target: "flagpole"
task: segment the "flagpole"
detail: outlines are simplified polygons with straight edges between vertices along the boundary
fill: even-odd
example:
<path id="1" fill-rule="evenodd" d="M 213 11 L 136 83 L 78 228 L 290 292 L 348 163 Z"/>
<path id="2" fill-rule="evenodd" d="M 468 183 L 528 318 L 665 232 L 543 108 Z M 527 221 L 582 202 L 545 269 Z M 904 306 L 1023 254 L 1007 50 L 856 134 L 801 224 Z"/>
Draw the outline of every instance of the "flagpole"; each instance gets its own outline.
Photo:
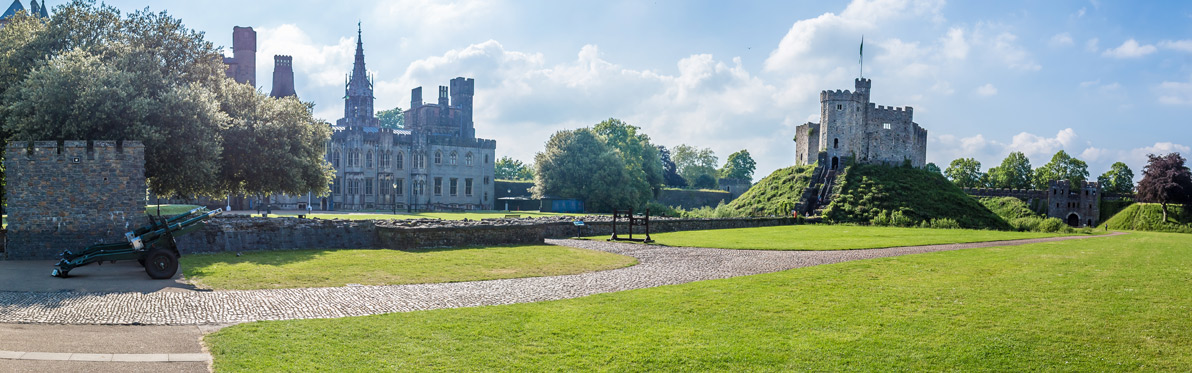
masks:
<path id="1" fill-rule="evenodd" d="M 860 71 L 859 72 L 860 78 L 863 78 L 863 50 L 864 38 L 862 35 L 862 40 L 860 45 L 859 54 Z"/>

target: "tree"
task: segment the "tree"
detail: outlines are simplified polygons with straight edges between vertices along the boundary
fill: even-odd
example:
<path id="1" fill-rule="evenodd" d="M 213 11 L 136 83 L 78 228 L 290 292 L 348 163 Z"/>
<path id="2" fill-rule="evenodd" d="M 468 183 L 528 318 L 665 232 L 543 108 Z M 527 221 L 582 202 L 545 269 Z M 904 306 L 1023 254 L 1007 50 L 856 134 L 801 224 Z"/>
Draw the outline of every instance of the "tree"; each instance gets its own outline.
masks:
<path id="1" fill-rule="evenodd" d="M 1001 165 L 989 169 L 987 174 L 988 178 L 987 186 L 991 188 L 1026 189 L 1031 189 L 1033 172 L 1028 158 L 1021 152 L 1012 152 L 1002 161 Z"/>
<path id="2" fill-rule="evenodd" d="M 695 188 L 704 189 L 716 189 L 718 186 L 717 179 L 707 174 L 702 174 L 696 178 L 695 182 L 692 186 Z"/>
<path id="3" fill-rule="evenodd" d="M 708 175 L 714 178 L 716 174 L 716 167 L 718 159 L 710 148 L 699 149 L 688 145 L 682 144 L 673 148 L 671 154 L 680 175 L 686 180 L 689 185 L 694 185 L 697 178 L 701 175 Z"/>
<path id="4" fill-rule="evenodd" d="M 1098 177 L 1098 181 L 1104 193 L 1118 193 L 1125 194 L 1130 193 L 1134 190 L 1133 179 L 1134 175 L 1131 169 L 1125 163 L 1119 162 L 1115 162 L 1111 167 L 1111 169 Z"/>
<path id="5" fill-rule="evenodd" d="M 928 163 L 924 166 L 924 170 L 942 175 L 943 173 L 942 171 L 936 164 L 932 163 Z"/>
<path id="6" fill-rule="evenodd" d="M 663 174 L 664 184 L 667 186 L 680 188 L 688 186 L 688 183 L 677 172 L 677 166 L 671 158 L 670 151 L 664 146 L 660 145 L 656 145 L 663 167 Z"/>
<path id="7" fill-rule="evenodd" d="M 974 188 L 980 186 L 980 181 L 982 177 L 980 170 L 981 163 L 972 158 L 959 158 L 951 162 L 949 166 L 943 173 L 956 184 L 963 188 Z"/>
<path id="8" fill-rule="evenodd" d="M 1167 204 L 1172 203 L 1187 204 L 1192 203 L 1192 173 L 1186 165 L 1186 160 L 1177 153 L 1172 153 L 1162 156 L 1148 154 L 1148 163 L 1143 170 L 1143 177 L 1137 187 L 1137 198 L 1144 202 L 1160 203 L 1163 214 L 1163 221 L 1167 222 Z"/>
<path id="9" fill-rule="evenodd" d="M 756 168 L 756 164 L 747 150 L 743 149 L 730 155 L 727 159 L 725 164 L 719 171 L 719 176 L 723 178 L 727 178 L 747 180 L 752 182 L 753 174 Z"/>
<path id="10" fill-rule="evenodd" d="M 499 158 L 495 163 L 495 178 L 499 179 L 514 180 L 533 180 L 533 169 L 520 161 L 506 156 Z"/>
<path id="11" fill-rule="evenodd" d="M 584 199 L 586 207 L 589 211 L 604 212 L 627 206 L 638 206 L 648 201 L 649 196 L 644 196 L 631 186 L 631 179 L 621 157 L 592 130 L 588 128 L 556 132 L 548 141 L 544 150 L 535 156 L 535 171 L 536 177 L 533 192 L 536 198 L 547 196 Z"/>
<path id="12" fill-rule="evenodd" d="M 1087 164 L 1083 161 L 1072 157 L 1062 150 L 1059 150 L 1052 158 L 1050 162 L 1034 171 L 1034 176 L 1033 180 L 1036 189 L 1047 189 L 1051 181 L 1058 180 L 1067 180 L 1074 189 L 1088 178 Z"/>
<path id="13" fill-rule="evenodd" d="M 376 115 L 380 122 L 382 128 L 397 129 L 404 129 L 404 113 L 400 107 L 394 107 L 393 109 L 377 111 Z"/>
<path id="14" fill-rule="evenodd" d="M 618 119 L 610 118 L 594 126 L 593 131 L 622 158 L 625 167 L 631 179 L 631 186 L 637 190 L 639 194 L 647 196 L 646 202 L 658 193 L 663 184 L 663 171 L 661 159 L 656 147 L 649 142 L 649 137 L 640 131 L 639 127 L 630 125 Z"/>
<path id="15" fill-rule="evenodd" d="M 198 32 L 189 29 L 165 13 L 138 11 L 123 17 L 114 7 L 76 0 L 59 8 L 49 20 L 18 15 L 0 33 L 0 86 L 3 98 L 0 110 L 3 136 L 10 140 L 141 140 L 146 146 L 146 175 L 150 187 L 156 195 L 196 195 L 219 196 L 247 191 L 262 193 L 325 194 L 330 180 L 329 168 L 322 156 L 330 132 L 325 123 L 312 119 L 310 105 L 295 101 L 271 99 L 247 85 L 240 87 L 225 76 L 221 52 Z"/>

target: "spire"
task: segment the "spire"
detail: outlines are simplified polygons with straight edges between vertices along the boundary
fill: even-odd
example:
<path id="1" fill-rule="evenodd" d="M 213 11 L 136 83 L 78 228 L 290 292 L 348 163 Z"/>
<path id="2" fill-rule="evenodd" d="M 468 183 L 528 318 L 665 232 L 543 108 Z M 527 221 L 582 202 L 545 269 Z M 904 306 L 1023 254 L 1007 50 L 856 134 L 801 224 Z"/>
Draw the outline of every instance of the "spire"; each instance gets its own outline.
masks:
<path id="1" fill-rule="evenodd" d="M 375 126 L 374 106 L 373 83 L 365 66 L 362 38 L 362 25 L 358 21 L 358 36 L 354 64 L 345 87 L 345 98 L 344 123 L 350 126 Z"/>
<path id="2" fill-rule="evenodd" d="M 358 22 L 358 36 L 355 55 L 354 65 L 352 73 L 352 79 L 353 81 L 359 77 L 359 79 L 367 79 L 367 75 L 365 67 L 362 39 L 362 28 L 360 22 Z"/>

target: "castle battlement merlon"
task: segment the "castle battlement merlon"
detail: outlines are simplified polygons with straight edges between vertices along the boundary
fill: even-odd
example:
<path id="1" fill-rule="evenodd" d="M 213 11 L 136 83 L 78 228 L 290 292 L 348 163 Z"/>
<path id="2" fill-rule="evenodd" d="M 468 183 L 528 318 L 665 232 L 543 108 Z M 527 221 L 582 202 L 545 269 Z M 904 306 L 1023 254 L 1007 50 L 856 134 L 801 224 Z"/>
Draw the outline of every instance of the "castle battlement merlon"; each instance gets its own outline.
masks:
<path id="1" fill-rule="evenodd" d="M 87 156 L 89 160 L 98 154 L 111 154 L 115 155 L 140 153 L 144 153 L 144 145 L 139 141 L 131 140 L 120 142 L 121 146 L 117 146 L 118 142 L 113 140 L 101 140 L 91 141 L 92 146 L 88 146 L 88 141 L 72 140 L 63 142 L 59 147 L 59 141 L 10 141 L 5 150 L 6 158 L 11 159 L 32 159 L 37 158 L 42 159 L 57 158 L 62 161 L 68 158 Z"/>

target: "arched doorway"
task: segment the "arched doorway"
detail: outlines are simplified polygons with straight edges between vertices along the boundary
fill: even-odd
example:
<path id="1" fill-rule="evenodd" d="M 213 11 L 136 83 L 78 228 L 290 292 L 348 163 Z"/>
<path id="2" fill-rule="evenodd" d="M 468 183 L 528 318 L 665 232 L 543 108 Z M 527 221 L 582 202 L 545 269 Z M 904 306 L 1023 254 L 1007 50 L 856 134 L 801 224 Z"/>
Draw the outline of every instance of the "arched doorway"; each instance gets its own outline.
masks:
<path id="1" fill-rule="evenodd" d="M 1067 224 L 1073 227 L 1079 227 L 1079 217 L 1076 213 L 1072 213 L 1068 216 L 1067 220 Z"/>
<path id="2" fill-rule="evenodd" d="M 839 160 L 838 157 L 833 157 L 831 163 L 831 168 L 832 170 L 836 170 L 838 167 Z"/>

